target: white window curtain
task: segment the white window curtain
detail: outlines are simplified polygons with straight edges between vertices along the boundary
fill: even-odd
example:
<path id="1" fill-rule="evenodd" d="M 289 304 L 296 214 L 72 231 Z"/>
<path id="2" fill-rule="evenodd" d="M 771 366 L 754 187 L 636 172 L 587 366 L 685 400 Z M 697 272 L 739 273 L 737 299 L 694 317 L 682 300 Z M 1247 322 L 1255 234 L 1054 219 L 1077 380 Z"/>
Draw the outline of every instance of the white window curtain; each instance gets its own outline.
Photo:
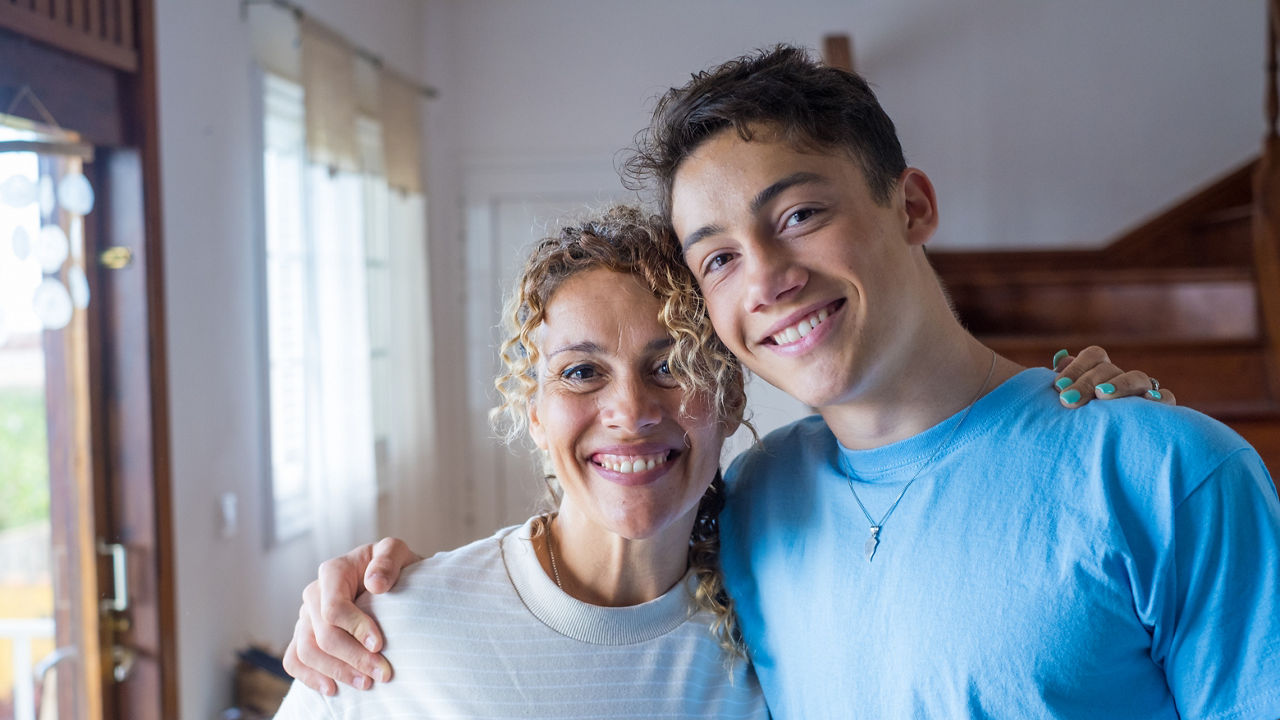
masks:
<path id="1" fill-rule="evenodd" d="M 279 506 L 283 489 L 306 497 L 303 525 L 309 525 L 318 557 L 329 557 L 382 534 L 397 533 L 413 541 L 424 509 L 430 509 L 434 477 L 429 468 L 433 427 L 425 227 L 426 202 L 419 169 L 417 91 L 361 59 L 333 32 L 304 18 L 293 25 L 295 54 L 280 52 L 279 32 L 266 32 L 257 57 L 265 70 L 267 146 L 267 295 L 271 305 L 269 331 L 274 496 Z M 272 123 L 280 124 L 284 114 L 298 138 L 305 138 L 305 152 L 299 149 L 300 198 L 290 198 L 287 183 L 272 177 Z M 289 255 L 271 247 L 272 219 L 287 213 L 271 203 L 296 203 L 300 238 Z M 271 102 L 272 89 L 295 88 L 294 113 L 283 113 Z M 286 344 L 289 322 L 305 327 L 304 339 Z M 289 465 L 280 447 L 300 446 L 299 462 Z M 302 275 L 302 290 L 279 279 Z M 301 346 L 302 361 L 291 361 L 286 351 Z M 292 402 L 285 395 L 295 386 L 305 387 Z"/>
<path id="2" fill-rule="evenodd" d="M 370 539 L 376 532 L 377 479 L 375 470 L 370 369 L 369 315 L 364 265 L 362 189 L 360 175 L 343 171 L 333 172 L 329 166 L 312 164 L 308 170 L 309 225 L 313 252 L 314 371 L 307 377 L 316 410 L 310 417 L 314 441 L 310 448 L 310 495 L 316 548 L 322 558 L 336 555 Z"/>
<path id="3" fill-rule="evenodd" d="M 425 519 L 449 512 L 438 500 L 440 479 L 436 474 L 433 459 L 438 457 L 433 409 L 435 400 L 432 390 L 431 358 L 432 352 L 429 329 L 426 242 L 426 200 L 422 194 L 394 192 L 389 195 L 388 224 L 390 236 L 390 321 L 396 331 L 390 333 L 386 385 L 390 391 L 386 396 L 387 446 L 384 464 L 386 486 L 396 501 L 389 504 L 382 533 L 404 538 L 412 547 L 425 549 L 440 541 L 440 533 L 426 524 Z"/>

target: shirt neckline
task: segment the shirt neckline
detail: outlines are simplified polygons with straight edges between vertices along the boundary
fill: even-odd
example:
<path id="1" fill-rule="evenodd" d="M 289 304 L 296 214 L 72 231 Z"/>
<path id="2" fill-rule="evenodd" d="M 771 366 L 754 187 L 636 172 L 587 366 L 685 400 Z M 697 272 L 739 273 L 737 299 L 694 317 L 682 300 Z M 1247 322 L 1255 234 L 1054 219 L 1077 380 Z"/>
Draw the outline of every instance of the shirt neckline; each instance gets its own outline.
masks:
<path id="1" fill-rule="evenodd" d="M 550 629 L 575 640 L 596 645 L 626 645 L 652 640 L 671 632 L 698 611 L 692 599 L 697 576 L 691 571 L 669 591 L 655 599 L 638 605 L 623 607 L 602 607 L 580 601 L 561 590 L 543 569 L 534 551 L 531 536 L 534 517 L 501 538 L 501 555 L 508 575 L 519 597 L 531 614 Z"/>

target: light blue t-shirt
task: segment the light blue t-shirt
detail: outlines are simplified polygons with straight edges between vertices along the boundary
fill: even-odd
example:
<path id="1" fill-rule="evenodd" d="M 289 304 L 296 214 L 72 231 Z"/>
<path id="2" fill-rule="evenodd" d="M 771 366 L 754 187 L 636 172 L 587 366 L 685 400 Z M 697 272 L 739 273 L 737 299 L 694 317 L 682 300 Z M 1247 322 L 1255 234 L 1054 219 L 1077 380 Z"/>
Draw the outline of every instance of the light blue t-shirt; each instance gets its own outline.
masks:
<path id="1" fill-rule="evenodd" d="M 728 473 L 729 499 L 721 518 L 724 571 L 756 669 L 775 718 L 1239 718 L 1280 718 L 1280 502 L 1265 466 L 1244 440 L 1226 427 L 1196 412 L 1137 399 L 1096 402 L 1069 412 L 1059 407 L 1048 370 L 1026 370 L 988 393 L 913 484 L 884 525 L 873 561 L 863 555 L 869 527 L 850 490 L 847 468 L 867 509 L 877 521 L 960 419 L 960 413 L 916 437 L 869 451 L 843 449 L 822 420 L 815 416 L 780 429 L 735 462 Z"/>

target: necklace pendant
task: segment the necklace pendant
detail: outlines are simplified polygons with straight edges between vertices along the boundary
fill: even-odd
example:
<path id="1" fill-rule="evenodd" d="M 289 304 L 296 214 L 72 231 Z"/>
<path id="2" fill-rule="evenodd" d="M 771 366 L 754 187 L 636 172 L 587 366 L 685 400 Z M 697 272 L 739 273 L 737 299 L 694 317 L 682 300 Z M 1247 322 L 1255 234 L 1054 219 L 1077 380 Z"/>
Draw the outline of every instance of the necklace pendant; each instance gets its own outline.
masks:
<path id="1" fill-rule="evenodd" d="M 868 562 L 871 562 L 878 545 L 878 534 L 880 530 L 880 526 L 870 526 L 870 535 L 864 545 L 864 553 Z"/>

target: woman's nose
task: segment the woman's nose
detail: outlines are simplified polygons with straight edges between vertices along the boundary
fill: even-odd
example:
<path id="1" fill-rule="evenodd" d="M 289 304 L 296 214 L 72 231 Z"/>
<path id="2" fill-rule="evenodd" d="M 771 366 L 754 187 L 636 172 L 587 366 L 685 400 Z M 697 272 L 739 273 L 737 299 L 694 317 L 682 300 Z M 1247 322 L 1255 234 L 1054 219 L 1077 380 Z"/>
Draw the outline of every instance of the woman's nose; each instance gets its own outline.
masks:
<path id="1" fill-rule="evenodd" d="M 629 377 L 616 379 L 603 398 L 602 419 L 608 427 L 630 433 L 636 433 L 661 422 L 663 411 L 657 390 L 639 377 Z"/>

